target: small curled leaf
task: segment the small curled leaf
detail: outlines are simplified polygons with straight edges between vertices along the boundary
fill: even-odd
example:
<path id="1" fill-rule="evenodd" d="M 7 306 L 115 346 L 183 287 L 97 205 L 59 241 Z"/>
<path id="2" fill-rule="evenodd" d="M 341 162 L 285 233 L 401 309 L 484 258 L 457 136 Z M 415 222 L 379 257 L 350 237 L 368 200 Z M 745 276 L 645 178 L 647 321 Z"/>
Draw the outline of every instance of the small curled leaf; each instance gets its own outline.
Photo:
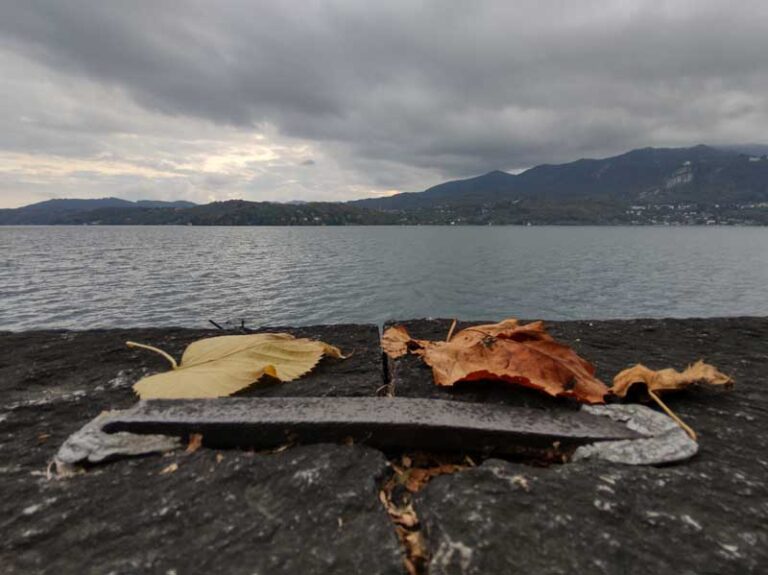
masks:
<path id="1" fill-rule="evenodd" d="M 712 385 L 729 386 L 733 385 L 733 380 L 713 366 L 702 361 L 698 361 L 681 372 L 670 368 L 659 370 L 652 370 L 641 364 L 637 364 L 630 368 L 624 370 L 615 376 L 611 390 L 614 395 L 621 397 L 625 397 L 633 385 L 638 384 L 645 386 L 647 390 L 654 392 L 665 392 L 679 390 L 697 382 L 702 382 Z"/>

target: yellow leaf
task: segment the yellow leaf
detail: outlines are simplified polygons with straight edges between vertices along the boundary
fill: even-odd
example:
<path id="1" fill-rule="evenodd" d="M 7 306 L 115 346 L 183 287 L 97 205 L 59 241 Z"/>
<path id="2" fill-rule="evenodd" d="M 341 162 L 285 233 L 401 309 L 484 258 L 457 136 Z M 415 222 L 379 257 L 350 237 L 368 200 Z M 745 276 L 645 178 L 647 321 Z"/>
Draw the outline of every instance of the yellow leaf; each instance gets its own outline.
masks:
<path id="1" fill-rule="evenodd" d="M 298 339 L 289 334 L 281 333 L 223 336 L 198 340 L 187 347 L 179 365 L 166 353 L 148 346 L 127 342 L 128 346 L 146 348 L 160 353 L 169 359 L 173 367 L 171 371 L 143 378 L 132 387 L 141 399 L 153 399 L 210 398 L 227 396 L 241 390 L 259 380 L 265 374 L 285 382 L 293 380 L 309 372 L 319 361 L 323 355 L 339 358 L 343 357 L 339 349 L 323 342 L 306 339 Z"/>

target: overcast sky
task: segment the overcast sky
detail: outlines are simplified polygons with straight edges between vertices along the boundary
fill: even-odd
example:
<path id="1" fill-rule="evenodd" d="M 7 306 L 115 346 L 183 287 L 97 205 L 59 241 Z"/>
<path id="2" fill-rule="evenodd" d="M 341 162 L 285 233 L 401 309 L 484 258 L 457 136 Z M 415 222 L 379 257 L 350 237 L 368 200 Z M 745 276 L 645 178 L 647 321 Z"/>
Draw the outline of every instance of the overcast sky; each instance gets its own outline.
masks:
<path id="1" fill-rule="evenodd" d="M 255 200 L 342 200 L 420 190 L 450 178 L 473 176 L 493 169 L 516 171 L 541 163 L 610 155 L 645 146 L 686 146 L 701 143 L 768 143 L 768 1 L 586 1 L 335 1 L 85 0 L 0 0 L 0 207 L 13 207 L 54 197 L 104 197 L 184 199 L 200 202 L 232 198 Z"/>

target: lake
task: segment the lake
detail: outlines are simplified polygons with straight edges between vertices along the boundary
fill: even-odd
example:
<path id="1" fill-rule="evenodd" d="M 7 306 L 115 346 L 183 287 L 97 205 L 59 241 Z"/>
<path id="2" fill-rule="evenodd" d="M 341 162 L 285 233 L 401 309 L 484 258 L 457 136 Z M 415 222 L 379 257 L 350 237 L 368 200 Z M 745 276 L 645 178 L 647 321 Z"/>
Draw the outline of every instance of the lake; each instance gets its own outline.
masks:
<path id="1" fill-rule="evenodd" d="M 768 315 L 768 228 L 693 227 L 0 227 L 0 330 L 153 326 L 208 327 L 208 319 L 252 326 L 360 322 L 381 323 L 391 318 L 442 317 L 497 320 L 506 317 L 561 319 Z"/>

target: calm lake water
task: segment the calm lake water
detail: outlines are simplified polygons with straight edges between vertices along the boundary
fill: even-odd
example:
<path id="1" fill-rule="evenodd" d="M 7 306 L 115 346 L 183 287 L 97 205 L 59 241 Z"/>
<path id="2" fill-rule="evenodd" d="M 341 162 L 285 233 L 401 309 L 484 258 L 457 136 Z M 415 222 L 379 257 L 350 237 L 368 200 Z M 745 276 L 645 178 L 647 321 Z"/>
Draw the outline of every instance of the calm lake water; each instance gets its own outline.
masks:
<path id="1" fill-rule="evenodd" d="M 768 228 L 554 227 L 247 227 L 0 227 L 0 329 L 75 328 L 179 325 L 206 328 L 208 318 L 220 323 L 245 321 L 248 326 L 359 322 L 380 323 L 390 318 L 455 317 L 466 319 L 500 319 L 507 316 L 554 319 L 768 315 Z"/>

